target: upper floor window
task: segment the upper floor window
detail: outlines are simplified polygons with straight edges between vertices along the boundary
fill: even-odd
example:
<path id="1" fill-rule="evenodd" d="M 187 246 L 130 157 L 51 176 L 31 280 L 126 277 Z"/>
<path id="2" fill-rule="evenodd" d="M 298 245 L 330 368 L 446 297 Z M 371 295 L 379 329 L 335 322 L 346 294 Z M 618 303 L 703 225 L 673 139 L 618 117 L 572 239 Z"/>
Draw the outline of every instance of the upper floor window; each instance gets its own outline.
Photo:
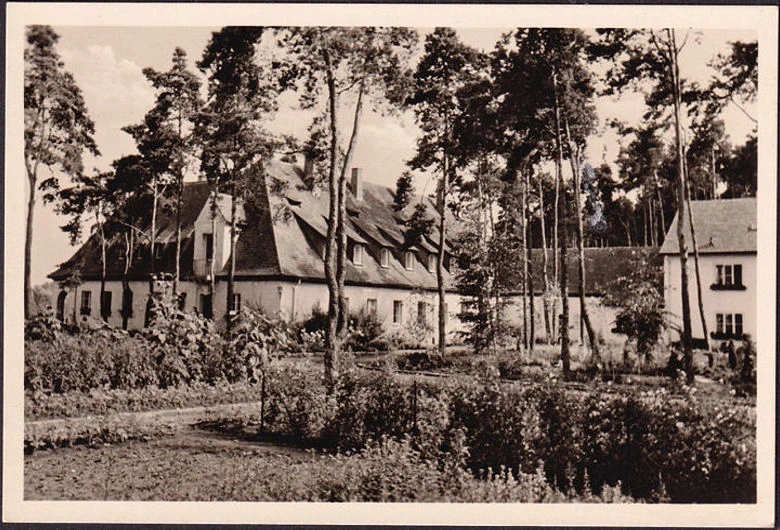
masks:
<path id="1" fill-rule="evenodd" d="M 390 264 L 391 251 L 388 247 L 383 247 L 380 251 L 380 264 L 382 268 L 389 268 Z"/>
<path id="2" fill-rule="evenodd" d="M 359 266 L 363 265 L 364 246 L 360 243 L 356 243 L 353 247 L 352 258 L 353 264 Z"/>
<path id="3" fill-rule="evenodd" d="M 413 252 L 409 251 L 404 252 L 404 257 L 405 269 L 408 270 L 413 270 L 414 266 L 414 256 Z"/>
<path id="4" fill-rule="evenodd" d="M 83 290 L 81 294 L 81 300 L 80 315 L 91 315 L 91 291 L 87 290 Z"/>
<path id="5" fill-rule="evenodd" d="M 428 254 L 428 262 L 427 267 L 429 272 L 433 272 L 436 270 L 437 262 L 437 255 L 432 253 Z"/>
<path id="6" fill-rule="evenodd" d="M 162 257 L 164 248 L 164 243 L 157 242 L 155 245 L 154 249 L 155 253 L 155 259 L 159 259 Z"/>
<path id="7" fill-rule="evenodd" d="M 716 267 L 716 282 L 710 287 L 714 290 L 744 290 L 745 288 L 742 282 L 742 264 L 718 264 Z"/>

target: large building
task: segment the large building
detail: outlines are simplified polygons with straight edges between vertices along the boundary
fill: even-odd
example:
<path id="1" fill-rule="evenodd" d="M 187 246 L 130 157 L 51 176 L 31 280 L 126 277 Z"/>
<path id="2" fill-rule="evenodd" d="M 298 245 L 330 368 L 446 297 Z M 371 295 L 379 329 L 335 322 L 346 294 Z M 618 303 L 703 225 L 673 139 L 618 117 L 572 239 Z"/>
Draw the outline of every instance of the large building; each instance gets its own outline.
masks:
<path id="1" fill-rule="evenodd" d="M 258 190 L 253 204 L 237 205 L 237 215 L 241 222 L 236 244 L 235 308 L 251 306 L 262 308 L 266 314 L 296 320 L 308 317 L 316 307 L 327 309 L 328 293 L 324 272 L 324 256 L 328 217 L 328 194 L 310 185 L 311 177 L 295 164 L 273 161 L 267 169 L 263 189 Z M 405 246 L 404 221 L 409 212 L 394 211 L 394 190 L 364 181 L 361 169 L 354 168 L 351 173 L 346 208 L 347 255 L 345 289 L 350 313 L 362 308 L 378 313 L 389 329 L 425 319 L 433 327 L 438 315 L 436 269 L 438 230 L 412 247 Z M 201 181 L 185 183 L 182 210 L 181 290 L 186 308 L 221 321 L 227 312 L 227 280 L 230 261 L 230 239 L 231 197 L 221 193 L 213 209 L 209 183 Z M 106 277 L 107 322 L 121 327 L 125 307 L 128 329 L 143 327 L 152 271 L 149 244 L 140 239 L 126 273 L 125 243 L 117 237 L 108 250 Z M 92 237 L 49 277 L 61 283 L 76 275 L 81 284 L 63 288 L 58 297 L 57 314 L 64 320 L 100 315 L 101 251 L 98 238 Z M 160 213 L 154 238 L 155 272 L 173 273 L 175 266 L 175 215 Z M 448 330 L 458 329 L 459 296 L 452 291 L 451 258 L 448 246 L 444 257 L 447 294 Z M 427 203 L 430 218 L 437 220 L 435 206 L 429 197 L 413 197 L 409 209 L 420 200 Z M 130 293 L 123 297 L 122 278 L 129 282 Z"/>
<path id="2" fill-rule="evenodd" d="M 723 200 L 691 201 L 691 208 L 698 248 L 702 298 L 709 339 L 719 341 L 732 340 L 742 340 L 746 334 L 754 336 L 757 325 L 756 293 L 759 287 L 757 283 L 757 200 L 753 198 Z M 677 234 L 677 225 L 679 220 L 676 216 L 670 227 L 660 252 L 664 259 L 664 287 L 665 305 L 678 329 L 682 327 L 681 272 Z M 687 218 L 683 220 L 683 229 L 690 254 L 687 263 L 691 312 L 692 338 L 698 342 L 703 342 L 704 334 L 699 312 L 690 224 Z"/>

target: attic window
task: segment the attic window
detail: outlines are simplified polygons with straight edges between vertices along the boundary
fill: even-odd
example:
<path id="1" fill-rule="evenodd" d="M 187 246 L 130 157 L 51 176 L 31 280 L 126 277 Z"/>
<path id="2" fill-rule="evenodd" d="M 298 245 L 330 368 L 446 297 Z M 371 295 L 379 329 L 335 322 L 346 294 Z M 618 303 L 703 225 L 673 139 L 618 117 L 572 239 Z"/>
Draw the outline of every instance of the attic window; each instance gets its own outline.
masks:
<path id="1" fill-rule="evenodd" d="M 162 256 L 164 248 L 164 243 L 158 243 L 155 243 L 155 259 L 160 259 Z"/>
<path id="2" fill-rule="evenodd" d="M 380 264 L 382 268 L 389 268 L 390 264 L 391 251 L 388 247 L 383 247 L 380 252 Z"/>
<path id="3" fill-rule="evenodd" d="M 427 267 L 429 272 L 433 272 L 436 270 L 437 260 L 437 255 L 433 253 L 429 253 L 428 256 L 428 260 Z"/>
<path id="4" fill-rule="evenodd" d="M 405 261 L 405 269 L 408 270 L 413 270 L 414 266 L 414 256 L 413 252 L 409 251 L 406 251 L 404 255 Z"/>
<path id="5" fill-rule="evenodd" d="M 353 245 L 352 260 L 354 265 L 361 266 L 363 265 L 363 261 L 364 247 L 361 243 L 355 243 L 354 247 Z"/>
<path id="6" fill-rule="evenodd" d="M 354 217 L 359 217 L 360 212 L 357 210 L 347 208 L 346 210 L 349 216 Z"/>
<path id="7" fill-rule="evenodd" d="M 301 201 L 293 199 L 289 197 L 286 198 L 286 199 L 289 205 L 290 204 L 292 206 L 299 206 L 301 203 Z"/>

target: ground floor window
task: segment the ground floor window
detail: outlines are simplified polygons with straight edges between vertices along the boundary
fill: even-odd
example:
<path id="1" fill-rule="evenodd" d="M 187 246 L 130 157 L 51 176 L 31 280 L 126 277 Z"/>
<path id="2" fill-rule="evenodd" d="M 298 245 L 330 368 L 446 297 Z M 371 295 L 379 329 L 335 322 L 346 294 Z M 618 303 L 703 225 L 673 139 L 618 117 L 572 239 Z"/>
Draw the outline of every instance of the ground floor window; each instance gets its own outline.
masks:
<path id="1" fill-rule="evenodd" d="M 80 314 L 83 315 L 87 315 L 87 316 L 91 314 L 91 291 L 87 290 L 83 290 L 81 294 L 81 299 Z"/>
<path id="2" fill-rule="evenodd" d="M 403 316 L 403 302 L 398 300 L 393 302 L 393 323 L 401 323 Z"/>
<path id="3" fill-rule="evenodd" d="M 235 312 L 240 312 L 242 308 L 242 303 L 241 294 L 239 293 L 234 293 L 232 297 L 230 311 Z"/>
<path id="4" fill-rule="evenodd" d="M 427 324 L 427 318 L 428 304 L 423 301 L 418 302 L 417 315 L 417 320 L 419 324 L 423 325 Z"/>
<path id="5" fill-rule="evenodd" d="M 102 299 L 101 310 L 102 314 L 101 316 L 105 319 L 111 316 L 112 295 L 112 291 L 104 291 L 102 294 Z"/>
<path id="6" fill-rule="evenodd" d="M 57 305 L 57 311 L 56 316 L 59 321 L 64 321 L 65 306 L 65 302 L 67 297 L 67 292 L 62 291 L 58 294 Z"/>
<path id="7" fill-rule="evenodd" d="M 376 314 L 377 312 L 377 300 L 375 299 L 368 299 L 366 303 L 366 311 L 370 314 Z"/>
<path id="8" fill-rule="evenodd" d="M 132 307 L 133 309 L 133 290 L 127 289 L 123 290 L 122 307 L 122 316 L 126 318 L 131 318 L 133 315 Z"/>
<path id="9" fill-rule="evenodd" d="M 714 333 L 712 333 L 713 338 L 722 339 L 730 338 L 737 339 L 742 339 L 743 333 L 743 315 L 738 313 L 733 314 L 721 313 L 716 313 L 716 328 Z"/>
<path id="10" fill-rule="evenodd" d="M 213 318 L 212 295 L 207 293 L 208 294 L 200 294 L 200 311 L 202 316 L 209 319 Z"/>

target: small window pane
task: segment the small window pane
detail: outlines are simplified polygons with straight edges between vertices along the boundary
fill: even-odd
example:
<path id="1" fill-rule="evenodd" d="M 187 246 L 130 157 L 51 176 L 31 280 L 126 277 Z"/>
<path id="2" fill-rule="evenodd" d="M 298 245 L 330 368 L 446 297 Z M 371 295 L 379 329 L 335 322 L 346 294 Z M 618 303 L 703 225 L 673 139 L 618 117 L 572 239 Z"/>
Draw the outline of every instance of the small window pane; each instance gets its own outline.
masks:
<path id="1" fill-rule="evenodd" d="M 393 302 L 393 323 L 401 323 L 403 316 L 403 302 L 397 300 Z"/>
<path id="2" fill-rule="evenodd" d="M 731 265 L 727 265 L 724 267 L 725 281 L 725 285 L 733 285 L 732 267 Z"/>
<path id="3" fill-rule="evenodd" d="M 356 243 L 353 248 L 353 264 L 358 265 L 363 265 L 363 244 Z"/>
<path id="4" fill-rule="evenodd" d="M 729 335 L 733 334 L 733 328 L 732 315 L 730 314 L 726 314 L 725 317 L 725 333 Z"/>
<path id="5" fill-rule="evenodd" d="M 81 309 L 80 313 L 83 315 L 91 315 L 91 291 L 86 290 L 81 292 Z"/>
<path id="6" fill-rule="evenodd" d="M 717 277 L 716 283 L 720 285 L 724 284 L 723 283 L 723 265 L 716 265 Z"/>
<path id="7" fill-rule="evenodd" d="M 414 256 L 412 252 L 408 251 L 405 254 L 405 268 L 408 270 L 413 270 L 414 264 Z"/>
<path id="8" fill-rule="evenodd" d="M 723 314 L 717 314 L 716 317 L 716 332 L 721 334 L 724 333 L 724 323 Z"/>
<path id="9" fill-rule="evenodd" d="M 436 270 L 437 262 L 437 255 L 435 254 L 429 254 L 428 257 L 428 268 L 429 272 L 433 272 Z"/>
<path id="10" fill-rule="evenodd" d="M 387 248 L 382 248 L 381 250 L 380 257 L 380 261 L 381 267 L 386 268 L 388 268 L 390 263 L 390 250 Z"/>
<path id="11" fill-rule="evenodd" d="M 734 314 L 734 333 L 737 338 L 742 338 L 743 332 L 743 323 L 742 319 L 743 315 L 741 314 Z"/>

